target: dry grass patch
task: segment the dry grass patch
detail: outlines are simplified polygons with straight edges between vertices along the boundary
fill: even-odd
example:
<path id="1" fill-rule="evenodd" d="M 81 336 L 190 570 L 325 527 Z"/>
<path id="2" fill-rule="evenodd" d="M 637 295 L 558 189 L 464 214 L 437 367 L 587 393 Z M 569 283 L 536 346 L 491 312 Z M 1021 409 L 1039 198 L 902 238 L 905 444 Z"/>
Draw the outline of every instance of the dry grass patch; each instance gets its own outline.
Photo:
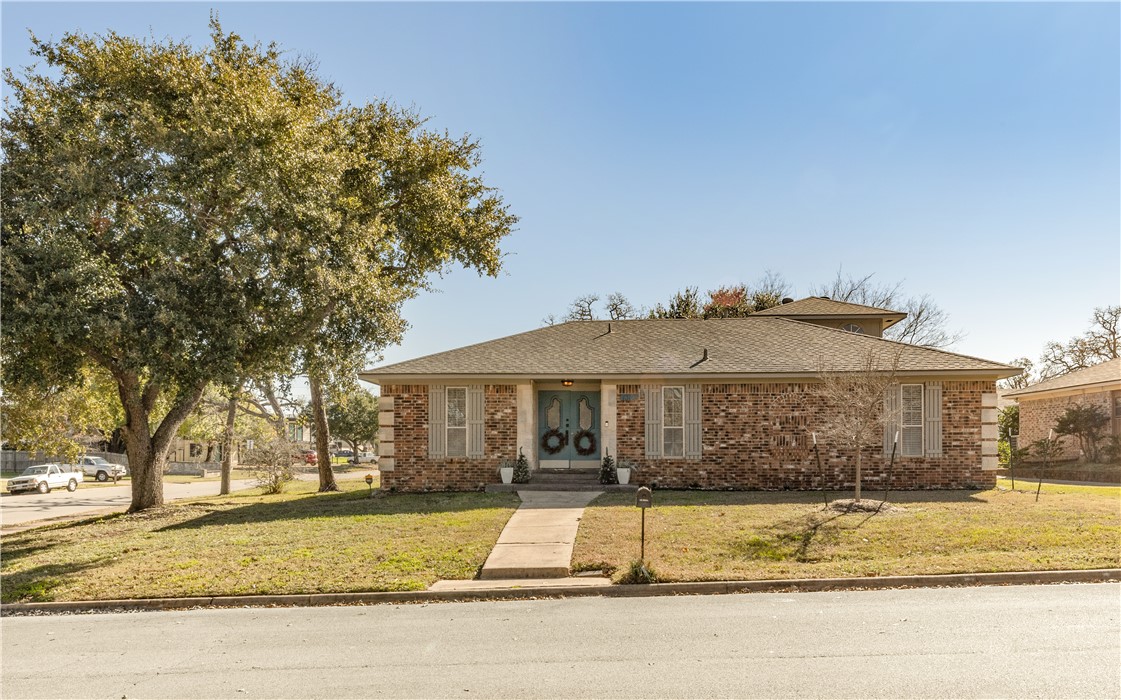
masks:
<path id="1" fill-rule="evenodd" d="M 1030 570 L 1081 569 L 1121 567 L 1121 489 L 1096 489 L 1092 487 L 1047 487 L 1037 504 L 1034 492 L 1001 490 L 892 493 L 889 501 L 900 508 L 890 511 L 841 513 L 824 508 L 820 494 L 791 492 L 655 492 L 655 507 L 646 513 L 646 555 L 661 581 L 681 581 L 810 578 Z M 602 496 L 585 510 L 574 550 L 573 563 L 576 570 L 605 569 L 619 576 L 638 555 L 640 514 L 629 495 L 611 494 Z"/>
<path id="2" fill-rule="evenodd" d="M 110 516 L 32 530 L 6 537 L 0 542 L 2 602 L 222 595 L 377 591 L 422 589 L 439 579 L 473 579 L 519 502 L 515 495 L 474 493 L 402 495 L 368 498 L 365 482 L 343 480 L 340 493 L 315 494 L 315 482 L 292 482 L 281 495 L 265 496 L 252 492 L 175 503 L 138 514 Z"/>

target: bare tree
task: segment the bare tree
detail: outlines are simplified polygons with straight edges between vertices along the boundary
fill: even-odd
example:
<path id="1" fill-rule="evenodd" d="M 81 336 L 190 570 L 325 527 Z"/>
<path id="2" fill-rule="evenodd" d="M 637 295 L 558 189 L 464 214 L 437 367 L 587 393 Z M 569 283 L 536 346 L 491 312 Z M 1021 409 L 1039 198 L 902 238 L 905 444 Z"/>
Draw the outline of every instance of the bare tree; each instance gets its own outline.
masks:
<path id="1" fill-rule="evenodd" d="M 616 320 L 633 319 L 637 317 L 637 310 L 631 302 L 620 292 L 615 292 L 607 295 L 605 306 L 609 319 Z"/>
<path id="2" fill-rule="evenodd" d="M 1121 320 L 1121 306 L 1106 306 L 1095 308 L 1091 328 L 1084 334 L 1071 339 L 1066 343 L 1051 342 L 1047 344 L 1040 361 L 1041 366 L 1040 379 L 1050 378 L 1095 365 L 1108 360 L 1121 357 L 1121 337 L 1119 337 L 1119 320 Z"/>
<path id="3" fill-rule="evenodd" d="M 829 367 L 823 359 L 819 364 L 818 378 L 821 384 L 811 393 L 823 400 L 826 407 L 822 425 L 815 431 L 832 441 L 853 449 L 855 456 L 855 501 L 861 501 L 862 462 L 865 449 L 881 443 L 884 425 L 896 422 L 896 416 L 888 415 L 885 405 L 885 395 L 895 382 L 899 364 L 900 350 L 888 351 L 870 349 L 864 356 L 858 369 L 839 371 Z"/>
<path id="4" fill-rule="evenodd" d="M 754 284 L 748 287 L 750 303 L 753 311 L 760 311 L 780 305 L 783 298 L 790 294 L 790 284 L 781 274 L 768 269 L 762 277 Z"/>
<path id="5" fill-rule="evenodd" d="M 998 381 L 998 386 L 1002 389 L 1010 390 L 1021 389 L 1030 386 L 1038 381 L 1033 374 L 1034 364 L 1028 357 L 1021 357 L 1013 359 L 1009 363 L 1010 365 L 1023 368 L 1023 372 L 1021 374 Z"/>
<path id="6" fill-rule="evenodd" d="M 902 311 L 908 314 L 907 318 L 891 327 L 884 333 L 884 337 L 911 344 L 937 348 L 949 347 L 961 340 L 964 335 L 959 331 L 948 330 L 948 315 L 927 295 L 916 297 L 905 297 L 902 288 L 902 282 L 882 284 L 873 281 L 874 274 L 858 277 L 846 275 L 839 269 L 834 279 L 828 283 L 811 288 L 811 294 L 837 300 L 881 308 Z"/>
<path id="7" fill-rule="evenodd" d="M 569 310 L 565 317 L 564 321 L 577 321 L 598 320 L 594 308 L 600 297 L 595 294 L 586 294 L 575 299 L 570 305 Z"/>

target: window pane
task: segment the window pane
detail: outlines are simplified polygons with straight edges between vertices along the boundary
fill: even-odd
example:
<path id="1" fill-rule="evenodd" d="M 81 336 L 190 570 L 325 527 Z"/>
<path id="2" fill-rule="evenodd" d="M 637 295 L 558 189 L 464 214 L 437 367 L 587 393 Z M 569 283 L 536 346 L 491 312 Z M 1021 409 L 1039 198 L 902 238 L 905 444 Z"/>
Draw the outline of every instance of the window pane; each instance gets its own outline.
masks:
<path id="1" fill-rule="evenodd" d="M 664 428 L 664 455 L 670 457 L 683 456 L 683 428 Z"/>
<path id="2" fill-rule="evenodd" d="M 922 426 L 922 385 L 902 385 L 902 415 L 901 424 L 904 426 Z"/>
<path id="3" fill-rule="evenodd" d="M 922 427 L 903 427 L 901 430 L 901 451 L 903 456 L 922 456 L 923 452 L 922 437 Z"/>
<path id="4" fill-rule="evenodd" d="M 666 387 L 663 391 L 664 406 L 663 419 L 663 425 L 667 427 L 683 427 L 683 412 L 682 387 Z"/>
<path id="5" fill-rule="evenodd" d="M 466 456 L 466 428 L 449 428 L 447 431 L 447 456 Z"/>
<path id="6" fill-rule="evenodd" d="M 447 391 L 447 427 L 466 427 L 466 388 L 449 388 Z"/>

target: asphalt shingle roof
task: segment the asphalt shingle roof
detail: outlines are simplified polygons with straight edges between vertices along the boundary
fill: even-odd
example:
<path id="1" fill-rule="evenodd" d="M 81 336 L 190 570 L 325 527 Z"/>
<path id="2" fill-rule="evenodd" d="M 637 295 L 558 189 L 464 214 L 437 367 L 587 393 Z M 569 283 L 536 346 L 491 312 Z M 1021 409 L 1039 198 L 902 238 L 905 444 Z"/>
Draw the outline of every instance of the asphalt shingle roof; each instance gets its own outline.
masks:
<path id="1" fill-rule="evenodd" d="M 865 316 L 894 317 L 905 318 L 906 314 L 902 312 L 879 308 L 865 305 L 833 300 L 825 297 L 809 297 L 773 307 L 757 312 L 752 315 L 789 316 L 835 316 L 842 317 Z"/>
<path id="2" fill-rule="evenodd" d="M 680 319 L 615 321 L 600 321 L 569 322 L 364 371 L 359 376 L 372 381 L 389 376 L 462 375 L 560 376 L 569 377 L 615 375 L 816 374 L 822 366 L 834 371 L 858 371 L 870 349 L 886 360 L 897 350 L 900 354 L 900 372 L 986 372 L 1005 377 L 1018 373 L 1017 368 L 973 357 L 856 334 L 783 318 L 753 316 L 737 319 L 687 320 Z M 709 359 L 701 361 L 707 349 Z"/>
<path id="3" fill-rule="evenodd" d="M 1111 382 L 1121 382 L 1121 358 L 1117 358 L 1086 368 L 1074 371 L 1039 383 L 1022 389 L 1006 392 L 1003 396 L 1012 397 L 1020 397 L 1040 392 Z"/>

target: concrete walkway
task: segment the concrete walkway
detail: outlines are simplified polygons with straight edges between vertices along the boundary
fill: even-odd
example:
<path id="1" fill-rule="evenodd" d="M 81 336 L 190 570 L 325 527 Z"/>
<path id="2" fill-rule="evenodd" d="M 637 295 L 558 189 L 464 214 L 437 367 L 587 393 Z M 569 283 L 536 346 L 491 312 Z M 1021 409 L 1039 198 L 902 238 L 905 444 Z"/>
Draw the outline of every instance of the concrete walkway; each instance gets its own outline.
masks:
<path id="1" fill-rule="evenodd" d="M 602 492 L 519 491 L 522 504 L 509 520 L 482 569 L 480 578 L 485 580 L 562 578 L 568 576 L 573 547 L 579 523 L 586 505 Z"/>

